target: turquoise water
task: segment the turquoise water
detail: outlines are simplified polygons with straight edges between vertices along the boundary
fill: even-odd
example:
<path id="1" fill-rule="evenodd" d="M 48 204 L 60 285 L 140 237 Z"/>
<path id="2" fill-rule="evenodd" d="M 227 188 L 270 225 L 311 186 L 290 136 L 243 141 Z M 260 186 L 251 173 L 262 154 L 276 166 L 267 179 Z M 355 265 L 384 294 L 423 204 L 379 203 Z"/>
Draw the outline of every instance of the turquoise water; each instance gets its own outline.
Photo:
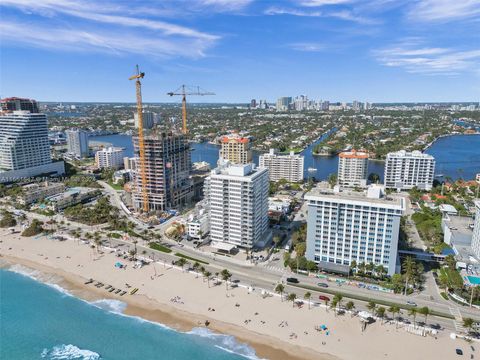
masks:
<path id="1" fill-rule="evenodd" d="M 223 360 L 256 359 L 254 350 L 248 346 L 238 343 L 232 336 L 214 334 L 206 329 L 195 329 L 188 333 L 181 333 L 161 325 L 119 313 L 125 306 L 121 301 L 104 300 L 91 303 L 73 297 L 57 286 L 44 284 L 24 275 L 14 272 L 0 269 L 0 359 L 29 360 L 40 359 L 61 360 L 140 359 L 191 360 Z"/>
<path id="2" fill-rule="evenodd" d="M 471 284 L 476 285 L 480 285 L 480 277 L 471 276 L 467 276 L 468 279 Z"/>

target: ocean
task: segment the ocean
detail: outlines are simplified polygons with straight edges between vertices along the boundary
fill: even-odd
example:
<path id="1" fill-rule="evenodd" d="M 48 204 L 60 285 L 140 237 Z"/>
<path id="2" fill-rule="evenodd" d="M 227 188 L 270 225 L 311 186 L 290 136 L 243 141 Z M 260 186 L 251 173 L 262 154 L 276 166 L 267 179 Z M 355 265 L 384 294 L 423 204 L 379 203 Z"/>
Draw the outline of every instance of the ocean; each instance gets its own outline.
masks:
<path id="1" fill-rule="evenodd" d="M 57 285 L 37 281 L 39 273 L 19 265 L 15 265 L 9 269 L 0 269 L 0 359 L 19 360 L 45 359 L 50 360 L 129 360 L 136 359 L 187 360 L 224 360 L 257 359 L 254 349 L 247 345 L 240 343 L 232 336 L 213 333 L 206 328 L 196 328 L 188 332 L 179 332 L 161 324 L 122 314 L 127 304 L 117 300 L 102 300 L 89 302 L 76 298 Z"/>

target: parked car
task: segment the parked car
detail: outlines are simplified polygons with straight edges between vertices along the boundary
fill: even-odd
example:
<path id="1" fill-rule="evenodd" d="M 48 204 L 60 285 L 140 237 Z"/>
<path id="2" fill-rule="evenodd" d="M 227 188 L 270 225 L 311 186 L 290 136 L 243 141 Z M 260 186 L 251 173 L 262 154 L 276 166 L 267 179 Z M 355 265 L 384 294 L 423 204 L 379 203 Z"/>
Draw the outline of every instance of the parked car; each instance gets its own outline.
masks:
<path id="1" fill-rule="evenodd" d="M 286 282 L 298 284 L 299 282 L 300 281 L 296 278 L 291 277 L 286 279 L 288 281 Z"/>
<path id="2" fill-rule="evenodd" d="M 322 295 L 319 295 L 319 299 L 323 301 L 330 301 L 330 298 L 326 296 Z"/>
<path id="3" fill-rule="evenodd" d="M 330 286 L 328 284 L 324 283 L 318 283 L 317 286 L 325 288 L 327 288 Z"/>
<path id="4" fill-rule="evenodd" d="M 407 301 L 406 304 L 414 307 L 417 307 L 417 304 L 415 302 L 411 301 Z"/>
<path id="5" fill-rule="evenodd" d="M 458 348 L 455 350 L 457 355 L 463 355 L 463 351 L 460 349 Z"/>

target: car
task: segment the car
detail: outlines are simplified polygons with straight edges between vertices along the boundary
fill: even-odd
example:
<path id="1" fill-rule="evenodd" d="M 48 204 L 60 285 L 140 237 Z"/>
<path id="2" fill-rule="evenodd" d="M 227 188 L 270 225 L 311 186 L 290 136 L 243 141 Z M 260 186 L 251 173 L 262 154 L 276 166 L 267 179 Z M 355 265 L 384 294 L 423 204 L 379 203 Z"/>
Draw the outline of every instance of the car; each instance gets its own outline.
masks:
<path id="1" fill-rule="evenodd" d="M 296 278 L 291 277 L 286 279 L 288 281 L 286 282 L 298 284 L 299 282 L 300 281 Z"/>
<path id="2" fill-rule="evenodd" d="M 317 286 L 325 288 L 327 288 L 330 286 L 328 284 L 324 283 L 318 283 Z"/>
<path id="3" fill-rule="evenodd" d="M 319 299 L 325 301 L 330 301 L 330 298 L 326 296 L 322 295 L 319 295 Z"/>
<path id="4" fill-rule="evenodd" d="M 455 351 L 457 355 L 463 355 L 463 351 L 461 349 L 457 348 Z"/>
<path id="5" fill-rule="evenodd" d="M 407 301 L 406 304 L 414 307 L 417 307 L 417 304 L 415 302 L 411 301 Z"/>

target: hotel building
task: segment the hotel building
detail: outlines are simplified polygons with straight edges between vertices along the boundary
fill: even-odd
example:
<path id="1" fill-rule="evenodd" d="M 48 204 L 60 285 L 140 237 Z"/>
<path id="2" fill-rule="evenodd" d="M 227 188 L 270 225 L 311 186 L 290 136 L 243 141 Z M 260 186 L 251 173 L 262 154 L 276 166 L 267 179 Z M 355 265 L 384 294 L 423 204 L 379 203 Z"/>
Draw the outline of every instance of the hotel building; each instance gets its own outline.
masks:
<path id="1" fill-rule="evenodd" d="M 308 202 L 307 235 L 307 243 L 306 258 L 317 263 L 320 269 L 348 274 L 350 265 L 354 259 L 357 264 L 363 263 L 372 263 L 376 265 L 383 265 L 387 270 L 388 275 L 393 275 L 396 271 L 397 251 L 400 222 L 401 217 L 405 209 L 405 202 L 403 198 L 399 197 L 390 198 L 383 195 L 383 187 L 376 185 L 371 185 L 366 191 L 358 192 L 342 190 L 337 185 L 334 190 L 317 188 L 308 193 L 305 197 Z"/>

